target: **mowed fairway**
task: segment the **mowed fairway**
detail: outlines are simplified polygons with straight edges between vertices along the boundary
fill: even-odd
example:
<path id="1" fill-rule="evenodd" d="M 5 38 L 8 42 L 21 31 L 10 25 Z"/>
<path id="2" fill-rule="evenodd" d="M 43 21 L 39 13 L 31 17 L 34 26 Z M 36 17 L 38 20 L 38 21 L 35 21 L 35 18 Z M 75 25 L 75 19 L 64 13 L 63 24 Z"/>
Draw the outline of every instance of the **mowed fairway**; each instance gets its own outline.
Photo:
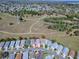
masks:
<path id="1" fill-rule="evenodd" d="M 18 24 L 16 17 L 17 16 L 12 16 L 8 14 L 0 14 L 0 17 L 2 17 L 2 20 L 0 20 L 0 38 L 15 37 L 20 37 L 18 36 L 27 37 L 34 37 L 32 36 L 38 37 L 42 37 L 40 36 L 45 35 L 45 37 L 49 39 L 54 40 L 57 42 L 62 44 L 67 47 L 71 49 L 78 50 L 79 50 L 79 36 L 71 36 L 71 37 L 65 34 L 67 33 L 64 32 L 60 32 L 55 30 L 47 29 L 47 25 L 45 25 L 45 24 L 42 20 L 43 17 L 44 19 L 45 15 L 39 16 L 31 16 L 33 17 L 29 16 L 28 18 L 26 17 L 23 18 L 27 21 L 25 22 L 20 22 L 20 24 Z M 9 23 L 15 23 L 13 25 L 9 25 Z"/>

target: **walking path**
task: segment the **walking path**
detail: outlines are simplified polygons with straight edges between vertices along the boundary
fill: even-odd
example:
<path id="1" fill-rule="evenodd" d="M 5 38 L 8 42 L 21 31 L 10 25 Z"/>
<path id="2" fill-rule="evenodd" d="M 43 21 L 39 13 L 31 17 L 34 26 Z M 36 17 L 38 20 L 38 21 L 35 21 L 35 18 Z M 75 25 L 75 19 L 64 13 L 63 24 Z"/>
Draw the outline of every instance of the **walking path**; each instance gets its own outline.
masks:
<path id="1" fill-rule="evenodd" d="M 29 33 L 33 32 L 32 31 L 32 28 L 37 24 L 41 21 L 39 20 L 41 20 L 46 17 L 48 16 L 46 15 L 44 15 L 44 16 L 38 19 L 38 21 L 37 21 L 31 25 Z"/>

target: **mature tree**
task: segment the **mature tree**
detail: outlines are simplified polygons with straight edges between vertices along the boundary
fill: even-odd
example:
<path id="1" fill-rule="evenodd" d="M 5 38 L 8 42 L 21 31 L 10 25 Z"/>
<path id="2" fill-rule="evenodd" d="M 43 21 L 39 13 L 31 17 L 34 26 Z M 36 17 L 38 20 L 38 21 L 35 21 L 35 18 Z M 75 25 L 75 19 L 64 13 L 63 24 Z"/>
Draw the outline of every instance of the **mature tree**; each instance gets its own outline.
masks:
<path id="1" fill-rule="evenodd" d="M 1 20 L 2 20 L 1 16 L 0 19 Z"/>

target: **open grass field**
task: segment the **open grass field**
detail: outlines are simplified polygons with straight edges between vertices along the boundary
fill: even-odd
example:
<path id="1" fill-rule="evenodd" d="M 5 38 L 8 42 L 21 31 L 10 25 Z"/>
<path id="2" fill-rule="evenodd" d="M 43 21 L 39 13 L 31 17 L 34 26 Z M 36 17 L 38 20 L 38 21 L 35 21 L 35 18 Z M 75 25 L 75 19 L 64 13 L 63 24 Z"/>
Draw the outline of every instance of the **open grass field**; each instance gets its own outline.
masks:
<path id="1" fill-rule="evenodd" d="M 36 22 L 39 17 L 35 17 L 31 18 L 32 17 L 24 19 L 27 21 L 23 22 L 20 22 L 20 24 L 18 24 L 17 17 L 16 16 L 12 16 L 8 14 L 1 14 L 0 17 L 2 17 L 2 20 L 0 20 L 0 30 L 5 31 L 16 33 L 23 33 L 27 32 L 25 33 L 29 32 L 30 26 L 34 23 Z M 13 25 L 9 25 L 9 23 L 15 23 Z"/>
<path id="2" fill-rule="evenodd" d="M 40 39 L 42 35 L 46 35 L 44 36 L 49 39 L 54 40 L 57 42 L 62 44 L 67 47 L 71 49 L 78 50 L 79 50 L 79 36 L 71 36 L 71 37 L 66 34 L 64 30 L 64 32 L 60 32 L 55 30 L 49 29 L 47 28 L 47 24 L 46 26 L 42 19 L 49 16 L 44 15 L 40 16 L 32 16 L 24 17 L 23 19 L 27 21 L 23 22 L 19 22 L 21 23 L 19 25 L 16 18 L 16 16 L 12 16 L 8 14 L 3 13 L 5 14 L 0 14 L 0 18 L 1 16 L 2 20 L 0 20 L 0 38 L 15 37 L 20 37 L 18 36 L 27 37 L 31 37 L 35 36 L 36 37 L 40 37 Z M 9 25 L 9 23 L 15 23 L 13 25 Z"/>

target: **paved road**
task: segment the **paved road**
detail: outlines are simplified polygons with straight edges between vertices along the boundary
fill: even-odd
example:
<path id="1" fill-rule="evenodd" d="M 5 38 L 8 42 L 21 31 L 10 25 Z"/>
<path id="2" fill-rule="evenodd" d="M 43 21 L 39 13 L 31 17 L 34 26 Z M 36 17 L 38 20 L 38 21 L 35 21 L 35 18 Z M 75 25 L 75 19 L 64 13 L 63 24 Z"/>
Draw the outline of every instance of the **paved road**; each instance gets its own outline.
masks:
<path id="1" fill-rule="evenodd" d="M 31 33 L 33 32 L 29 33 L 15 33 L 4 31 L 0 31 L 0 33 L 7 34 L 17 35 L 24 34 L 22 35 L 27 34 L 54 34 L 52 33 Z"/>

